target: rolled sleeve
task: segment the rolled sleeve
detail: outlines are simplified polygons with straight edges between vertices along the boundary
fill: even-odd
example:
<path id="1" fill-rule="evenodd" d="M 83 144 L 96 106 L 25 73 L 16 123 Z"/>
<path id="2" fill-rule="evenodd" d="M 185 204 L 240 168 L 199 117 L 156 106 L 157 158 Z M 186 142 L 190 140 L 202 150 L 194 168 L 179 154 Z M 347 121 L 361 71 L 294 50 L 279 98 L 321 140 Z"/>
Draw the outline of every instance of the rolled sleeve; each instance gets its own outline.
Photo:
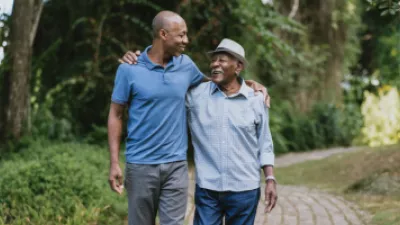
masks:
<path id="1" fill-rule="evenodd" d="M 260 107 L 259 109 L 260 113 L 260 122 L 257 127 L 257 136 L 259 145 L 260 153 L 260 162 L 261 166 L 270 165 L 274 166 L 275 157 L 273 149 L 273 143 L 271 134 L 269 126 L 269 114 L 268 109 L 265 105 L 264 102 Z"/>
<path id="2" fill-rule="evenodd" d="M 116 76 L 114 83 L 114 86 L 111 98 L 112 102 L 123 105 L 127 104 L 129 100 L 131 90 L 130 89 L 130 84 L 127 79 L 128 73 L 127 67 L 130 66 L 127 64 L 122 64 L 118 67 L 117 71 Z"/>
<path id="3" fill-rule="evenodd" d="M 198 85 L 204 80 L 205 76 L 199 69 L 195 63 L 193 61 L 192 63 L 192 77 L 190 87 L 194 87 Z"/>

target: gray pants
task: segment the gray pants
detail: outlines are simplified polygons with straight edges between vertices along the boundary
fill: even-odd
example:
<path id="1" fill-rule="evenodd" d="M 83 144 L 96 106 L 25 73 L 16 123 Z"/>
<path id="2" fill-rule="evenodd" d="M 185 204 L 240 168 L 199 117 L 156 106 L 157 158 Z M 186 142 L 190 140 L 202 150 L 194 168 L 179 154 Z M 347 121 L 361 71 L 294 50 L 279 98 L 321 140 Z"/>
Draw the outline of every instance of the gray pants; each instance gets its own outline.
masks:
<path id="1" fill-rule="evenodd" d="M 161 225 L 183 225 L 187 203 L 188 179 L 188 167 L 186 161 L 179 161 L 170 163 L 152 165 L 127 163 L 125 173 L 125 185 L 128 195 L 128 221 L 129 225 L 154 225 L 156 216 L 158 211 Z"/>

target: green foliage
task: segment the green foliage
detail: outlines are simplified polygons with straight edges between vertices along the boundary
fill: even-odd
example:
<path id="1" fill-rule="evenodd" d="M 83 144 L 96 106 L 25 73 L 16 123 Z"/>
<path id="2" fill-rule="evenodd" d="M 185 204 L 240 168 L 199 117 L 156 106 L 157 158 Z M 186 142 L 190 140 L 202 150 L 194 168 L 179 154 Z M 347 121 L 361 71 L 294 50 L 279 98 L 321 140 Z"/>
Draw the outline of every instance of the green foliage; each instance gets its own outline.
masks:
<path id="1" fill-rule="evenodd" d="M 319 70 L 318 64 L 324 59 L 322 52 L 318 51 L 320 57 L 314 57 L 291 43 L 288 37 L 302 39 L 306 38 L 306 27 L 294 20 L 289 19 L 270 6 L 263 5 L 261 1 L 256 0 L 248 1 L 240 0 L 225 2 L 209 0 L 210 1 L 188 1 L 187 4 L 182 4 L 181 13 L 186 20 L 189 28 L 189 36 L 191 41 L 190 52 L 188 52 L 203 71 L 208 71 L 207 50 L 215 48 L 218 43 L 224 38 L 230 38 L 237 41 L 243 45 L 246 50 L 249 66 L 242 75 L 247 78 L 258 79 L 264 83 L 268 83 L 269 87 L 277 84 L 290 85 L 296 83 L 296 78 L 291 78 L 294 73 L 297 75 L 304 71 L 299 71 L 298 67 L 302 68 L 307 67 L 307 72 L 312 74 L 311 69 Z M 316 51 L 315 47 L 310 51 Z M 311 64 L 308 60 L 314 60 Z"/>
<path id="2" fill-rule="evenodd" d="M 345 27 L 346 39 L 344 44 L 345 46 L 343 54 L 341 57 L 343 57 L 343 74 L 347 74 L 350 70 L 357 62 L 360 56 L 362 50 L 360 46 L 360 39 L 359 34 L 364 27 L 363 20 L 362 22 L 361 17 L 363 10 L 362 4 L 360 2 L 361 0 L 350 0 L 348 1 L 344 1 L 342 6 L 336 10 L 334 15 L 336 24 L 344 24 Z"/>
<path id="3" fill-rule="evenodd" d="M 380 65 L 376 71 L 378 77 L 381 82 L 385 84 L 390 84 L 400 88 L 400 43 L 399 45 L 400 35 L 399 22 L 389 25 L 383 35 L 378 38 L 378 44 L 379 48 L 376 49 L 377 53 L 376 59 L 377 65 Z"/>
<path id="4" fill-rule="evenodd" d="M 354 104 L 361 105 L 364 100 L 364 92 L 366 91 L 375 92 L 377 89 L 377 85 L 379 85 L 379 81 L 376 77 L 363 75 L 362 76 L 350 75 L 346 75 L 342 83 L 344 94 L 344 103 L 347 104 Z"/>
<path id="5" fill-rule="evenodd" d="M 363 117 L 360 105 L 359 105 L 355 103 L 347 103 L 349 104 L 345 104 L 341 111 L 342 113 L 339 120 L 339 127 L 340 125 L 342 131 L 341 135 L 342 139 L 342 143 L 347 146 L 350 145 L 359 145 L 358 141 L 361 136 L 361 131 L 364 124 Z"/>
<path id="6" fill-rule="evenodd" d="M 151 42 L 151 19 L 160 9 L 177 9 L 187 21 L 191 43 L 191 52 L 194 59 L 204 71 L 208 71 L 207 49 L 213 49 L 223 37 L 227 37 L 240 41 L 246 47 L 251 65 L 245 77 L 262 80 L 272 86 L 282 90 L 277 97 L 287 99 L 297 88 L 288 88 L 294 85 L 303 88 L 311 87 L 317 75 L 323 72 L 321 65 L 325 62 L 326 56 L 323 52 L 324 48 L 316 46 L 302 48 L 300 44 L 294 46 L 282 36 L 287 37 L 293 36 L 306 43 L 306 27 L 299 23 L 279 13 L 273 8 L 262 5 L 261 1 L 241 1 L 222 2 L 213 0 L 203 1 L 174 2 L 177 8 L 172 8 L 173 2 L 168 4 L 155 1 L 123 0 L 112 2 L 104 0 L 100 1 L 67 1 L 54 1 L 46 2 L 38 32 L 38 38 L 35 44 L 34 57 L 33 96 L 31 100 L 33 107 L 32 118 L 35 135 L 40 134 L 58 140 L 72 140 L 72 134 L 86 137 L 86 141 L 93 143 L 102 136 L 98 129 L 93 131 L 94 127 L 104 126 L 107 114 L 117 60 L 126 50 L 142 49 Z M 300 74 L 313 74 L 314 78 L 303 80 Z M 53 21 L 63 21 L 55 27 Z M 277 139 L 285 150 L 284 142 Z"/>
<path id="7" fill-rule="evenodd" d="M 93 223 L 110 224 L 121 224 L 126 214 L 124 197 L 119 197 L 109 189 L 107 180 L 108 172 L 108 155 L 105 149 L 99 149 L 92 146 L 77 144 L 50 144 L 43 142 L 36 142 L 25 150 L 11 155 L 0 165 L 0 172 L 2 176 L 0 183 L 0 221 L 7 224 L 23 224 L 28 221 L 33 224 L 89 224 Z"/>
<path id="8" fill-rule="evenodd" d="M 74 139 L 74 135 L 72 123 L 73 119 L 71 116 L 70 107 L 66 102 L 58 104 L 60 105 L 58 106 L 63 108 L 62 113 L 55 117 L 52 110 L 54 105 L 54 97 L 58 92 L 62 92 L 63 87 L 67 85 L 76 83 L 76 80 L 71 79 L 66 82 L 62 82 L 57 85 L 47 93 L 46 97 L 44 102 L 39 102 L 38 99 L 39 98 L 42 86 L 40 80 L 42 76 L 42 71 L 38 68 L 33 84 L 33 89 L 31 97 L 31 102 L 32 110 L 31 114 L 32 120 L 32 133 L 33 137 L 45 137 L 54 140 L 70 141 L 70 140 Z"/>
<path id="9" fill-rule="evenodd" d="M 75 139 L 75 136 L 71 122 L 71 121 L 65 118 L 56 118 L 50 110 L 44 107 L 40 107 L 32 116 L 32 121 L 33 125 L 32 130 L 32 135 L 35 137 L 45 137 L 51 140 L 71 141 L 71 140 Z"/>
<path id="10" fill-rule="evenodd" d="M 288 122 L 283 115 L 284 112 L 288 110 L 289 107 L 288 102 L 282 102 L 281 104 L 277 106 L 273 106 L 273 108 L 269 110 L 269 123 L 273 141 L 274 149 L 275 154 L 279 154 L 286 153 L 289 151 L 288 141 L 289 142 L 286 138 L 282 133 L 282 131 L 287 124 Z"/>
<path id="11" fill-rule="evenodd" d="M 360 65 L 364 75 L 371 76 L 379 80 L 381 84 L 391 85 L 400 88 L 400 59 L 399 55 L 400 49 L 399 41 L 400 35 L 399 24 L 400 20 L 400 1 L 388 0 L 369 0 L 365 7 L 366 9 L 363 15 L 363 21 L 365 25 L 365 29 L 361 37 L 363 40 L 364 52 L 360 60 Z"/>
<path id="12" fill-rule="evenodd" d="M 238 37 L 240 43 L 243 43 L 244 47 L 248 53 L 248 58 L 250 65 L 245 75 L 262 80 L 270 86 L 277 85 L 279 89 L 287 86 L 295 85 L 298 81 L 296 76 L 301 73 L 311 71 L 303 71 L 312 68 L 318 68 L 317 64 L 314 64 L 312 60 L 319 61 L 325 58 L 308 57 L 307 52 L 299 48 L 299 45 L 292 45 L 291 41 L 281 37 L 296 37 L 303 44 L 306 37 L 306 28 L 301 24 L 284 16 L 272 8 L 264 5 L 259 1 L 239 1 L 239 6 L 232 10 L 240 22 L 237 26 L 241 31 L 242 35 Z M 284 92 L 283 88 L 280 94 Z"/>
<path id="13" fill-rule="evenodd" d="M 302 113 L 297 110 L 288 102 L 284 102 L 270 110 L 270 124 L 276 153 L 280 154 L 289 151 L 301 151 L 339 146 L 347 146 L 351 145 L 353 140 L 360 135 L 360 130 L 362 126 L 362 116 L 358 105 L 345 105 L 342 109 L 331 104 L 320 103 L 313 106 L 311 112 L 307 113 Z"/>
<path id="14" fill-rule="evenodd" d="M 69 1 L 53 0 L 45 3 L 34 47 L 33 64 L 33 80 L 40 80 L 40 90 L 35 96 L 36 103 L 50 111 L 54 118 L 68 120 L 72 130 L 77 135 L 91 131 L 93 125 L 103 125 L 108 112 L 115 71 L 118 65 L 117 59 L 127 50 L 142 49 L 151 43 L 151 20 L 157 12 L 163 8 L 158 3 L 140 0 L 121 0 L 115 1 L 103 0 L 99 1 L 95 0 L 85 1 L 73 0 Z M 41 70 L 41 77 L 36 77 Z"/>
<path id="15" fill-rule="evenodd" d="M 327 65 L 332 56 L 340 50 L 339 59 L 333 69 L 343 71 L 354 63 L 359 50 L 357 33 L 360 27 L 360 12 L 362 8 L 358 0 L 338 1 L 333 4 L 327 4 L 325 10 L 316 15 L 324 1 L 301 1 L 296 17 L 290 18 L 285 10 L 291 6 L 291 1 L 278 1 L 274 6 L 264 5 L 258 0 L 219 1 L 215 0 L 197 1 L 90 0 L 86 1 L 74 0 L 52 0 L 46 1 L 34 45 L 31 99 L 32 111 L 32 137 L 46 137 L 50 139 L 63 141 L 80 140 L 93 144 L 104 145 L 106 140 L 106 130 L 104 126 L 106 122 L 115 72 L 118 65 L 117 60 L 127 50 L 142 50 L 151 43 L 151 23 L 155 14 L 164 8 L 180 13 L 187 22 L 190 44 L 188 53 L 203 71 L 208 71 L 207 50 L 215 48 L 221 39 L 226 37 L 231 38 L 243 44 L 250 64 L 243 75 L 246 79 L 253 79 L 265 84 L 273 93 L 272 97 L 286 103 L 273 103 L 271 125 L 276 149 L 281 152 L 350 143 L 349 139 L 340 136 L 353 137 L 357 134 L 343 135 L 348 131 L 358 131 L 348 127 L 341 131 L 334 122 L 347 119 L 338 117 L 357 117 L 346 110 L 354 101 L 346 99 L 346 106 L 342 109 L 327 105 L 312 109 L 312 105 L 321 98 L 321 93 L 327 91 L 321 81 L 329 73 Z M 0 37 L 6 42 L 8 26 L 2 28 Z M 3 63 L 0 69 L 0 75 L 4 75 L 7 64 Z M 380 74 L 387 74 L 393 67 L 380 70 Z M 391 38 L 387 43 L 387 52 L 394 42 Z M 312 139 L 304 138 L 304 134 L 311 135 Z M 357 98 L 357 103 L 361 104 L 362 98 Z M 327 129 L 334 136 L 329 138 Z M 344 125 L 359 125 L 349 122 Z"/>
<path id="16" fill-rule="evenodd" d="M 400 12 L 400 1 L 398 0 L 367 0 L 367 1 L 370 5 L 371 6 L 367 9 L 375 8 L 379 8 L 377 9 L 381 10 L 381 16 L 384 16 L 389 14 L 391 15 L 395 15 L 395 14 Z"/>
<path id="17" fill-rule="evenodd" d="M 84 139 L 85 143 L 102 146 L 107 146 L 108 141 L 107 140 L 108 136 L 107 135 L 107 127 L 93 125 L 93 131 L 87 134 L 86 138 Z"/>

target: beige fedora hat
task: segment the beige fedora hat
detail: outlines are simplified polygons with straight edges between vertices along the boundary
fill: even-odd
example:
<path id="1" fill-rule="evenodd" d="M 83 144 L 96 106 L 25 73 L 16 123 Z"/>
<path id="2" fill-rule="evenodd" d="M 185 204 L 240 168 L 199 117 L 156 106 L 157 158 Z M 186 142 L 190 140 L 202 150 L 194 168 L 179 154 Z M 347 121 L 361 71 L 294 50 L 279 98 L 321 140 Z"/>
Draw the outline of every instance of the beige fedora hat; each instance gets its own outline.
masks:
<path id="1" fill-rule="evenodd" d="M 212 54 L 220 52 L 226 52 L 230 54 L 243 63 L 245 67 L 246 67 L 248 63 L 246 59 L 245 58 L 245 52 L 243 47 L 238 43 L 230 39 L 226 38 L 224 38 L 217 47 L 214 51 L 211 51 L 207 53 Z"/>

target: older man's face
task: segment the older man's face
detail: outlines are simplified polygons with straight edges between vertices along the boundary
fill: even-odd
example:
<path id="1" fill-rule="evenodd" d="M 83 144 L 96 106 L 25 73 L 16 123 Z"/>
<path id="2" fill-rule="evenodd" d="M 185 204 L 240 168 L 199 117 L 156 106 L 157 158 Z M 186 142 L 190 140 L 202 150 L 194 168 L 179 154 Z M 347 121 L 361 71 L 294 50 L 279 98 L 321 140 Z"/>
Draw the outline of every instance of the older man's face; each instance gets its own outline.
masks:
<path id="1" fill-rule="evenodd" d="M 229 54 L 227 53 L 222 52 L 220 53 L 216 53 L 212 55 L 212 60 L 210 64 L 211 74 L 211 80 L 215 83 L 219 85 L 222 85 L 227 84 L 231 82 L 235 79 L 237 78 L 237 74 L 242 68 L 241 63 L 235 58 Z"/>

